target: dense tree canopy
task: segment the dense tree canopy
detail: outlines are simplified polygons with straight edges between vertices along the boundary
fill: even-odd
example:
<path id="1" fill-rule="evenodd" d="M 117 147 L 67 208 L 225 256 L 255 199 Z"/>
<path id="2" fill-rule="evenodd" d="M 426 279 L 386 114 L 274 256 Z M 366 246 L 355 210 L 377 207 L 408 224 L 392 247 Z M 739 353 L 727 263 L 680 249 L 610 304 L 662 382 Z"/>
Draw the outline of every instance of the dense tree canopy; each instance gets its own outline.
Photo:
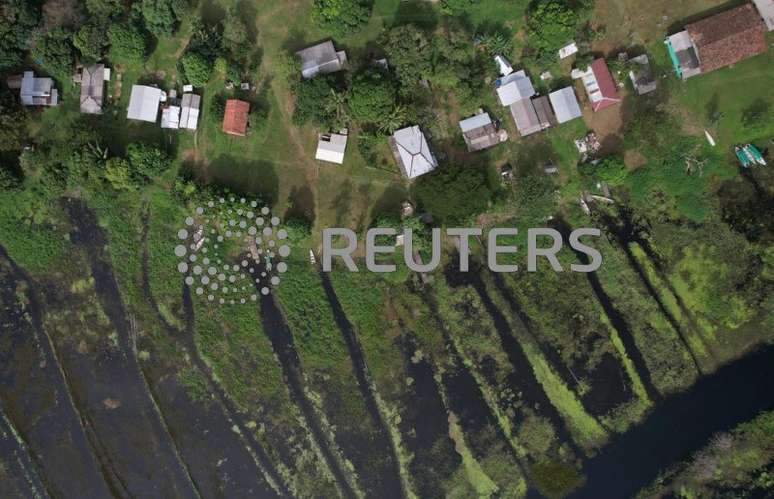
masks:
<path id="1" fill-rule="evenodd" d="M 414 192 L 422 207 L 434 216 L 436 220 L 443 223 L 465 223 L 472 217 L 485 211 L 492 196 L 493 192 L 486 169 L 482 167 L 467 165 L 447 164 L 419 178 L 414 186 Z"/>
<path id="2" fill-rule="evenodd" d="M 533 3 L 528 13 L 527 24 L 527 34 L 529 47 L 534 53 L 534 57 L 539 61 L 546 61 L 556 59 L 558 51 L 561 47 L 575 38 L 581 18 L 577 10 L 566 0 L 546 0 Z"/>
<path id="3" fill-rule="evenodd" d="M 71 74 L 74 57 L 74 48 L 72 44 L 72 34 L 67 30 L 63 28 L 55 28 L 41 35 L 35 41 L 31 54 L 35 61 L 52 74 L 59 78 L 66 78 Z"/>
<path id="4" fill-rule="evenodd" d="M 319 26 L 335 35 L 340 36 L 346 35 L 359 30 L 368 22 L 370 15 L 370 5 L 364 0 L 315 0 L 314 6 L 313 17 L 315 21 Z"/>
<path id="5" fill-rule="evenodd" d="M 347 101 L 352 118 L 361 122 L 382 125 L 396 105 L 396 86 L 390 74 L 378 69 L 372 68 L 361 73 L 353 79 L 352 86 Z"/>
<path id="6" fill-rule="evenodd" d="M 108 30 L 108 36 L 110 44 L 110 56 L 113 61 L 139 62 L 143 59 L 147 50 L 147 43 L 142 33 L 137 27 L 129 23 L 124 24 L 112 24 Z"/>
<path id="7" fill-rule="evenodd" d="M 34 3 L 23 0 L 0 0 L 0 70 L 11 68 L 20 64 L 23 58 L 23 52 L 28 46 L 32 31 L 38 23 L 40 18 L 39 8 Z"/>
<path id="8" fill-rule="evenodd" d="M 79 30 L 73 35 L 73 45 L 77 48 L 81 55 L 81 59 L 86 62 L 96 62 L 101 59 L 109 43 L 108 35 L 106 26 L 100 22 L 90 22 L 81 26 Z"/>
<path id="9" fill-rule="evenodd" d="M 206 85 L 210 78 L 212 70 L 212 64 L 203 56 L 198 53 L 187 53 L 181 60 L 184 73 L 188 82 L 196 87 L 202 87 Z"/>
<path id="10" fill-rule="evenodd" d="M 10 91 L 0 90 L 0 152 L 13 151 L 17 151 L 22 149 L 26 138 L 26 127 L 28 116 L 26 111 L 19 103 L 16 97 Z"/>
<path id="11" fill-rule="evenodd" d="M 338 86 L 333 75 L 323 75 L 307 80 L 300 81 L 295 84 L 294 88 L 296 95 L 296 101 L 293 122 L 300 125 L 311 122 L 321 125 L 326 125 L 330 126 L 335 120 L 335 109 L 331 106 L 330 101 L 338 93 Z"/>
<path id="12" fill-rule="evenodd" d="M 388 58 L 403 86 L 409 88 L 414 88 L 421 80 L 430 76 L 432 72 L 432 63 L 428 55 L 431 50 L 431 44 L 430 39 L 424 30 L 414 25 L 404 25 L 391 29 L 385 36 L 383 43 Z"/>
<path id="13" fill-rule="evenodd" d="M 125 10 L 125 3 L 121 0 L 85 0 L 85 5 L 87 12 L 99 20 L 116 19 L 122 16 Z"/>
<path id="14" fill-rule="evenodd" d="M 188 7 L 185 0 L 141 0 L 139 7 L 147 29 L 155 36 L 171 35 L 175 30 Z"/>

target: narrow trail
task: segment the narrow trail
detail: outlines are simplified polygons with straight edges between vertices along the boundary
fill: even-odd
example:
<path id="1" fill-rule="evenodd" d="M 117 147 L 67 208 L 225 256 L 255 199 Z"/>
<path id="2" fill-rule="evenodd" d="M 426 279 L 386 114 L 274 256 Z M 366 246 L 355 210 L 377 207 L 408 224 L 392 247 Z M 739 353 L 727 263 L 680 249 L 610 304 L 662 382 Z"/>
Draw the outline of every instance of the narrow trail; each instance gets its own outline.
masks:
<path id="1" fill-rule="evenodd" d="M 12 477 L 16 478 L 17 492 L 26 492 L 25 496 L 37 499 L 43 499 L 52 497 L 45 482 L 41 477 L 38 468 L 27 447 L 3 410 L 2 403 L 0 403 L 0 456 L 10 464 L 12 469 L 3 470 L 10 475 L 7 480 L 11 481 Z"/>
<path id="2" fill-rule="evenodd" d="M 30 275 L 9 256 L 4 248 L 0 245 L 0 258 L 8 262 L 16 280 L 26 286 L 27 291 L 25 295 L 31 322 L 38 335 L 38 346 L 42 353 L 45 364 L 44 370 L 56 392 L 57 407 L 60 412 L 57 417 L 61 424 L 68 423 L 72 446 L 80 452 L 87 467 L 93 467 L 94 472 L 86 477 L 93 490 L 89 493 L 94 497 L 110 497 L 125 498 L 129 496 L 126 485 L 119 476 L 105 447 L 94 430 L 94 423 L 84 412 L 80 411 L 76 395 L 72 388 L 56 347 L 43 324 L 42 306 L 38 294 L 37 285 Z M 89 473 L 85 469 L 81 473 Z M 81 494 L 86 490 L 80 489 Z"/>
<path id="3" fill-rule="evenodd" d="M 105 383 L 109 383 L 110 376 L 104 379 L 104 375 L 117 376 L 119 372 L 111 373 L 112 369 L 120 370 L 124 389 L 122 394 L 125 404 L 132 404 L 132 410 L 141 411 L 155 436 L 159 438 L 157 453 L 161 458 L 167 460 L 167 467 L 160 468 L 156 462 L 155 468 L 172 474 L 167 479 L 171 478 L 174 482 L 153 482 L 153 487 L 172 488 L 176 494 L 185 497 L 202 497 L 173 437 L 151 389 L 137 360 L 135 332 L 127 316 L 115 276 L 106 254 L 107 240 L 90 208 L 80 199 L 65 199 L 64 208 L 75 228 L 71 236 L 73 243 L 84 248 L 95 284 L 94 287 L 102 309 L 117 333 L 116 341 L 120 355 L 108 364 L 97 364 L 99 371 L 93 371 Z M 117 385 L 107 384 L 108 389 L 114 390 Z M 117 419 L 110 422 L 114 425 L 120 424 Z M 143 408 L 143 402 L 149 405 Z M 134 474 L 139 470 L 131 470 Z"/>
<path id="4" fill-rule="evenodd" d="M 446 270 L 447 282 L 450 277 L 458 282 L 471 286 L 479 296 L 487 312 L 492 319 L 504 350 L 514 371 L 509 377 L 509 382 L 517 389 L 521 391 L 526 401 L 539 407 L 540 413 L 548 419 L 554 427 L 560 441 L 567 443 L 578 456 L 586 455 L 573 438 L 567 423 L 553 404 L 533 372 L 530 362 L 519 341 L 511 330 L 507 320 L 493 302 L 487 291 L 484 283 L 479 274 L 475 272 L 456 272 L 448 266 Z"/>
<path id="5" fill-rule="evenodd" d="M 655 404 L 661 400 L 661 395 L 655 385 L 642 353 L 636 344 L 634 337 L 624 316 L 615 306 L 599 280 L 596 272 L 590 272 L 585 274 L 597 301 L 600 305 L 622 342 L 628 356 L 631 359 L 637 373 L 640 378 L 648 396 Z M 560 220 L 555 224 L 565 240 L 567 240 L 572 230 L 564 220 Z M 590 262 L 588 255 L 572 249 L 576 256 L 583 265 Z"/>
<path id="6" fill-rule="evenodd" d="M 625 229 L 619 228 L 614 220 L 607 216 L 603 216 L 602 220 L 608 229 L 614 235 L 619 247 L 625 254 L 630 267 L 634 270 L 645 287 L 648 293 L 656 303 L 661 313 L 676 333 L 685 350 L 687 351 L 696 370 L 701 375 L 705 374 L 696 355 L 690 345 L 684 332 L 675 318 L 669 311 L 642 267 L 637 260 L 629 246 L 629 241 L 634 241 L 639 243 L 639 238 L 633 240 L 632 237 L 636 237 L 635 233 L 626 234 Z M 631 227 L 631 222 L 629 221 L 626 227 Z"/>
<path id="7" fill-rule="evenodd" d="M 265 296 L 261 294 L 259 314 L 265 332 L 280 363 L 292 399 L 300 409 L 312 435 L 342 495 L 347 498 L 357 498 L 356 486 L 349 481 L 343 463 L 337 458 L 333 443 L 328 439 L 314 407 L 304 390 L 303 371 L 299 357 L 295 347 L 292 334 L 272 294 Z M 257 287 L 256 292 L 261 292 Z"/>
<path id="8" fill-rule="evenodd" d="M 359 388 L 367 409 L 371 417 L 380 430 L 379 442 L 385 449 L 389 449 L 391 456 L 389 468 L 390 474 L 388 487 L 391 497 L 395 497 L 395 494 L 402 493 L 404 497 L 410 496 L 409 486 L 402 478 L 398 463 L 397 448 L 398 443 L 392 440 L 386 419 L 382 413 L 377 402 L 376 388 L 369 370 L 362 347 L 352 325 L 347 318 L 328 276 L 325 272 L 320 271 L 323 287 L 337 324 L 346 342 L 350 358 L 353 364 Z"/>
<path id="9" fill-rule="evenodd" d="M 150 280 L 149 256 L 147 240 L 148 236 L 150 211 L 147 206 L 143 216 L 143 228 L 141 237 L 142 253 L 142 283 L 143 295 L 153 310 L 157 319 L 171 337 L 176 339 L 187 354 L 196 368 L 205 378 L 210 392 L 214 394 L 225 419 L 239 429 L 238 436 L 240 440 L 246 447 L 252 458 L 252 463 L 274 492 L 280 497 L 293 497 L 262 445 L 258 442 L 253 433 L 248 427 L 246 419 L 238 409 L 226 392 L 217 381 L 210 367 L 202 357 L 195 342 L 195 313 L 189 287 L 183 284 L 182 288 L 183 304 L 186 315 L 186 325 L 184 331 L 169 323 L 163 315 L 151 289 Z"/>

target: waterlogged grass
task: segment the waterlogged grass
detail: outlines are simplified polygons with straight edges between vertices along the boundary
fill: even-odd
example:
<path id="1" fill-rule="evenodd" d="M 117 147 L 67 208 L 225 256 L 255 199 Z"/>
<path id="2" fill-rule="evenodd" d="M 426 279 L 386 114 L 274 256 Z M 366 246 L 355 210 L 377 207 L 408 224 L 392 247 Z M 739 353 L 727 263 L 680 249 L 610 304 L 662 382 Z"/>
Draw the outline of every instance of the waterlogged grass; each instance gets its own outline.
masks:
<path id="1" fill-rule="evenodd" d="M 462 465 L 468 482 L 473 488 L 478 497 L 491 497 L 499 492 L 499 488 L 486 473 L 479 462 L 475 458 L 466 443 L 464 433 L 462 429 L 459 425 L 457 416 L 453 413 L 449 413 L 448 419 L 449 429 L 449 437 L 453 440 L 456 452 L 462 457 Z"/>
<path id="2" fill-rule="evenodd" d="M 696 356 L 704 361 L 708 360 L 709 352 L 701 331 L 696 331 L 689 321 L 679 304 L 676 297 L 661 278 L 647 256 L 642 248 L 636 243 L 630 243 L 629 248 L 640 266 L 644 269 L 648 279 L 657 292 L 661 300 L 668 312 L 678 323 L 691 349 Z"/>

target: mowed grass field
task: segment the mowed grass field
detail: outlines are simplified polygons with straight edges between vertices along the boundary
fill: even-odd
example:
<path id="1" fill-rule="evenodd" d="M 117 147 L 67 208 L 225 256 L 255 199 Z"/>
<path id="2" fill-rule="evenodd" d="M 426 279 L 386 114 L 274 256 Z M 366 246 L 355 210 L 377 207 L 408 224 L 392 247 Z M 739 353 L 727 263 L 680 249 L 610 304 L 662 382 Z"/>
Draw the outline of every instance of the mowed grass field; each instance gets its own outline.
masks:
<path id="1" fill-rule="evenodd" d="M 247 21 L 254 38 L 260 65 L 254 80 L 256 91 L 269 110 L 267 125 L 245 137 L 232 137 L 221 132 L 221 122 L 208 111 L 213 98 L 225 90 L 222 77 L 215 77 L 203 91 L 202 121 L 196 134 L 163 132 L 152 124 L 126 124 L 115 140 L 121 147 L 134 138 L 156 138 L 179 150 L 180 160 L 189 163 L 199 177 L 218 181 L 238 191 L 258 194 L 280 214 L 302 213 L 314 220 L 317 235 L 322 227 L 343 226 L 363 230 L 378 212 L 396 210 L 402 200 L 408 198 L 410 185 L 402 179 L 386 144 L 381 145 L 378 164 L 368 164 L 357 151 L 357 130 L 352 130 L 343 166 L 314 160 L 318 129 L 311 126 L 297 127 L 292 122 L 294 100 L 289 81 L 282 74 L 282 59 L 294 51 L 329 37 L 312 22 L 312 0 L 280 0 L 258 1 L 207 0 L 201 6 L 201 16 L 210 23 L 220 20 L 229 8 L 236 7 Z M 725 148 L 740 140 L 749 140 L 741 126 L 741 113 L 755 103 L 772 103 L 770 84 L 772 61 L 771 52 L 726 69 L 680 83 L 672 74 L 662 42 L 664 35 L 684 23 L 727 6 L 722 1 L 692 0 L 678 3 L 657 0 L 646 7 L 632 0 L 597 0 L 594 19 L 597 26 L 604 27 L 604 36 L 593 48 L 612 57 L 618 47 L 643 46 L 653 58 L 662 85 L 669 86 L 668 103 L 698 135 L 707 127 Z M 564 194 L 575 196 L 577 154 L 571 142 L 596 125 L 596 117 L 571 123 L 525 139 L 519 137 L 509 112 L 500 106 L 492 89 L 486 87 L 476 102 L 458 103 L 450 96 L 437 95 L 433 111 L 438 118 L 431 141 L 442 161 L 482 161 L 492 168 L 509 162 L 520 169 L 537 168 L 548 161 L 559 165 Z M 407 22 L 434 25 L 443 15 L 435 3 L 421 1 L 375 0 L 369 27 L 351 36 L 335 40 L 337 47 L 344 49 L 355 68 L 373 53 L 378 53 L 378 38 L 390 25 Z M 132 83 L 152 78 L 169 85 L 179 82 L 177 63 L 190 38 L 190 24 L 185 23 L 174 37 L 162 38 L 143 67 L 125 67 L 116 120 L 126 122 L 121 111 L 127 104 Z M 523 45 L 525 0 L 481 0 L 463 19 L 481 32 L 494 27 L 512 32 L 516 52 L 510 55 L 514 67 L 521 67 L 520 50 Z M 511 140 L 485 153 L 465 156 L 457 122 L 479 106 L 501 120 Z M 569 64 L 553 65 L 554 78 L 567 79 Z M 541 93 L 553 89 L 533 75 L 533 80 Z M 709 107 L 723 117 L 710 125 Z M 617 130 L 599 130 L 614 135 Z M 547 68 L 530 68 L 532 73 Z M 582 89 L 576 88 L 583 102 Z"/>

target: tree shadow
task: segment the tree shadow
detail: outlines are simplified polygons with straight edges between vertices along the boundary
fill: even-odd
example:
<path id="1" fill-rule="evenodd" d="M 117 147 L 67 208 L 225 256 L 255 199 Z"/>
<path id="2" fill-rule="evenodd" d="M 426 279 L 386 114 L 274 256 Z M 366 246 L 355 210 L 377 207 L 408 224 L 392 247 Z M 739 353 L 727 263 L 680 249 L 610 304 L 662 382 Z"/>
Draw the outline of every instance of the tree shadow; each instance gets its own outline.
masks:
<path id="1" fill-rule="evenodd" d="M 257 17 L 257 10 L 255 6 L 255 2 L 252 2 L 244 0 L 238 0 L 236 7 L 236 11 L 243 20 L 249 20 L 254 22 L 245 22 L 248 34 L 248 39 L 251 45 L 255 45 L 258 34 L 258 30 L 255 22 L 254 21 Z"/>
<path id="2" fill-rule="evenodd" d="M 333 210 L 337 226 L 340 226 L 350 212 L 353 198 L 352 194 L 354 187 L 353 182 L 347 178 L 342 185 L 340 191 L 330 202 L 329 207 Z"/>
<path id="3" fill-rule="evenodd" d="M 200 169 L 198 179 L 207 184 L 214 184 L 226 187 L 236 194 L 258 196 L 266 205 L 273 206 L 278 201 L 279 181 L 274 165 L 267 161 L 238 158 L 228 155 L 221 155 L 210 163 L 207 169 L 207 176 L 203 177 Z"/>
<path id="4" fill-rule="evenodd" d="M 310 227 L 314 226 L 316 218 L 314 194 L 310 187 L 306 186 L 294 187 L 289 194 L 289 206 L 284 215 L 284 220 L 301 219 L 307 221 Z"/>
<path id="5" fill-rule="evenodd" d="M 202 21 L 206 24 L 211 26 L 221 22 L 225 19 L 227 11 L 215 0 L 202 0 L 200 7 L 200 13 Z"/>
<path id="6" fill-rule="evenodd" d="M 730 0 L 724 3 L 675 21 L 668 28 L 667 33 L 675 33 L 684 29 L 685 25 L 698 21 L 746 3 L 746 0 Z"/>
<path id="7" fill-rule="evenodd" d="M 429 2 L 425 0 L 410 0 L 408 1 L 401 1 L 393 16 L 394 20 L 392 27 L 408 24 L 414 24 L 429 31 L 435 30 L 439 22 L 437 10 L 433 7 L 433 2 Z"/>

